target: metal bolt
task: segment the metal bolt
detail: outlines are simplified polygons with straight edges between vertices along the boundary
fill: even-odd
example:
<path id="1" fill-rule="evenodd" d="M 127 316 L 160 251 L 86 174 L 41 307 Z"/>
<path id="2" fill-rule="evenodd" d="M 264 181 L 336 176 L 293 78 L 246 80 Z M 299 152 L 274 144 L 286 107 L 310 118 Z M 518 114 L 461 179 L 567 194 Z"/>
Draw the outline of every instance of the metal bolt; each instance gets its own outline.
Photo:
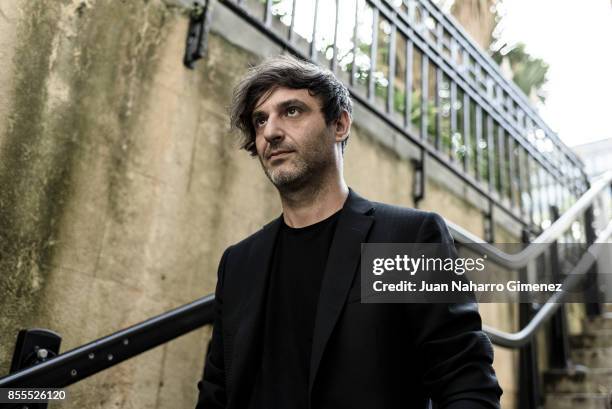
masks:
<path id="1" fill-rule="evenodd" d="M 110 361 L 112 361 L 114 357 L 113 356 L 112 354 L 108 354 L 107 359 Z"/>
<path id="2" fill-rule="evenodd" d="M 48 356 L 48 351 L 45 349 L 38 349 L 37 352 L 37 357 L 40 359 L 46 359 Z"/>
<path id="3" fill-rule="evenodd" d="M 95 355 L 94 353 L 90 353 L 89 352 L 88 357 L 90 360 L 94 359 Z"/>
<path id="4" fill-rule="evenodd" d="M 77 373 L 76 369 L 72 369 L 70 372 L 70 375 L 74 377 L 78 374 Z"/>
<path id="5" fill-rule="evenodd" d="M 129 340 L 127 338 L 123 340 L 123 345 L 127 345 L 126 346 L 129 344 Z"/>

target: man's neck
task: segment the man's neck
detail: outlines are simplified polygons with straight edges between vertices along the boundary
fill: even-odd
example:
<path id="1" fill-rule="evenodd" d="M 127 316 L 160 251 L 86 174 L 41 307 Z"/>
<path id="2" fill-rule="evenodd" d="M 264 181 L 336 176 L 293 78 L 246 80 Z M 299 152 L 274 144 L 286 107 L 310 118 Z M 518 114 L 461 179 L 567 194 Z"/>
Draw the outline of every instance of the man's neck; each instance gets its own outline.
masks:
<path id="1" fill-rule="evenodd" d="M 281 193 L 281 202 L 283 210 L 283 215 L 285 223 L 291 227 L 298 228 L 308 226 L 314 224 L 331 216 L 342 208 L 347 198 L 349 191 L 346 182 L 341 178 L 333 183 L 329 183 L 319 186 L 306 186 L 300 190 L 289 193 Z"/>

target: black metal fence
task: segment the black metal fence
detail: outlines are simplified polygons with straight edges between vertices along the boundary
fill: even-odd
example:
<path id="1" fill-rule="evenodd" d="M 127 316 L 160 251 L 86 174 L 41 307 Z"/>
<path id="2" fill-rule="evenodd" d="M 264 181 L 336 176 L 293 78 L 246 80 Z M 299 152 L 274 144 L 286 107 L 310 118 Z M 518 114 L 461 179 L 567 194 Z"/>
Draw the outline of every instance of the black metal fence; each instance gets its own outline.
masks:
<path id="1" fill-rule="evenodd" d="M 296 54 L 328 67 L 348 85 L 353 96 L 415 143 L 423 152 L 450 169 L 471 187 L 488 199 L 491 207 L 496 206 L 526 227 L 536 232 L 549 225 L 553 219 L 549 209 L 554 204 L 563 212 L 588 188 L 581 161 L 558 138 L 543 121 L 516 85 L 504 78 L 498 67 L 465 33 L 453 20 L 429 0 L 316 0 L 310 1 L 288 0 L 221 0 L 223 4 L 242 16 L 279 44 Z"/>

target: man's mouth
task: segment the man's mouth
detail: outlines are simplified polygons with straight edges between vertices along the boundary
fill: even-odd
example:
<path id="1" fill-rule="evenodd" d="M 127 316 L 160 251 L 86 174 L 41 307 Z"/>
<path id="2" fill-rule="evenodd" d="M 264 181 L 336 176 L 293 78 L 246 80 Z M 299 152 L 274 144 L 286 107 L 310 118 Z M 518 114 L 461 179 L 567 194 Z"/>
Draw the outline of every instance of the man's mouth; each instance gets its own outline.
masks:
<path id="1" fill-rule="evenodd" d="M 269 159 L 273 159 L 290 153 L 294 151 L 286 150 L 279 150 L 271 152 L 268 158 Z"/>

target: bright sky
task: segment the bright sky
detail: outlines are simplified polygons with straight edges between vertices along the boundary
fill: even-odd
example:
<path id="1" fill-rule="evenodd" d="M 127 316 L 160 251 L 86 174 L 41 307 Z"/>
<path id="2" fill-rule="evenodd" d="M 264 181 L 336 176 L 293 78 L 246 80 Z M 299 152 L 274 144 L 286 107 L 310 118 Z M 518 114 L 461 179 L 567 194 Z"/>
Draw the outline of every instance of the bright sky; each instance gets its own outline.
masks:
<path id="1" fill-rule="evenodd" d="M 543 59 L 549 64 L 546 106 L 539 106 L 539 112 L 544 119 L 566 144 L 570 146 L 612 137 L 612 0 L 585 0 L 581 1 L 557 0 L 503 0 L 505 17 L 502 22 L 503 32 L 502 36 L 508 43 L 525 42 L 528 52 Z"/>

